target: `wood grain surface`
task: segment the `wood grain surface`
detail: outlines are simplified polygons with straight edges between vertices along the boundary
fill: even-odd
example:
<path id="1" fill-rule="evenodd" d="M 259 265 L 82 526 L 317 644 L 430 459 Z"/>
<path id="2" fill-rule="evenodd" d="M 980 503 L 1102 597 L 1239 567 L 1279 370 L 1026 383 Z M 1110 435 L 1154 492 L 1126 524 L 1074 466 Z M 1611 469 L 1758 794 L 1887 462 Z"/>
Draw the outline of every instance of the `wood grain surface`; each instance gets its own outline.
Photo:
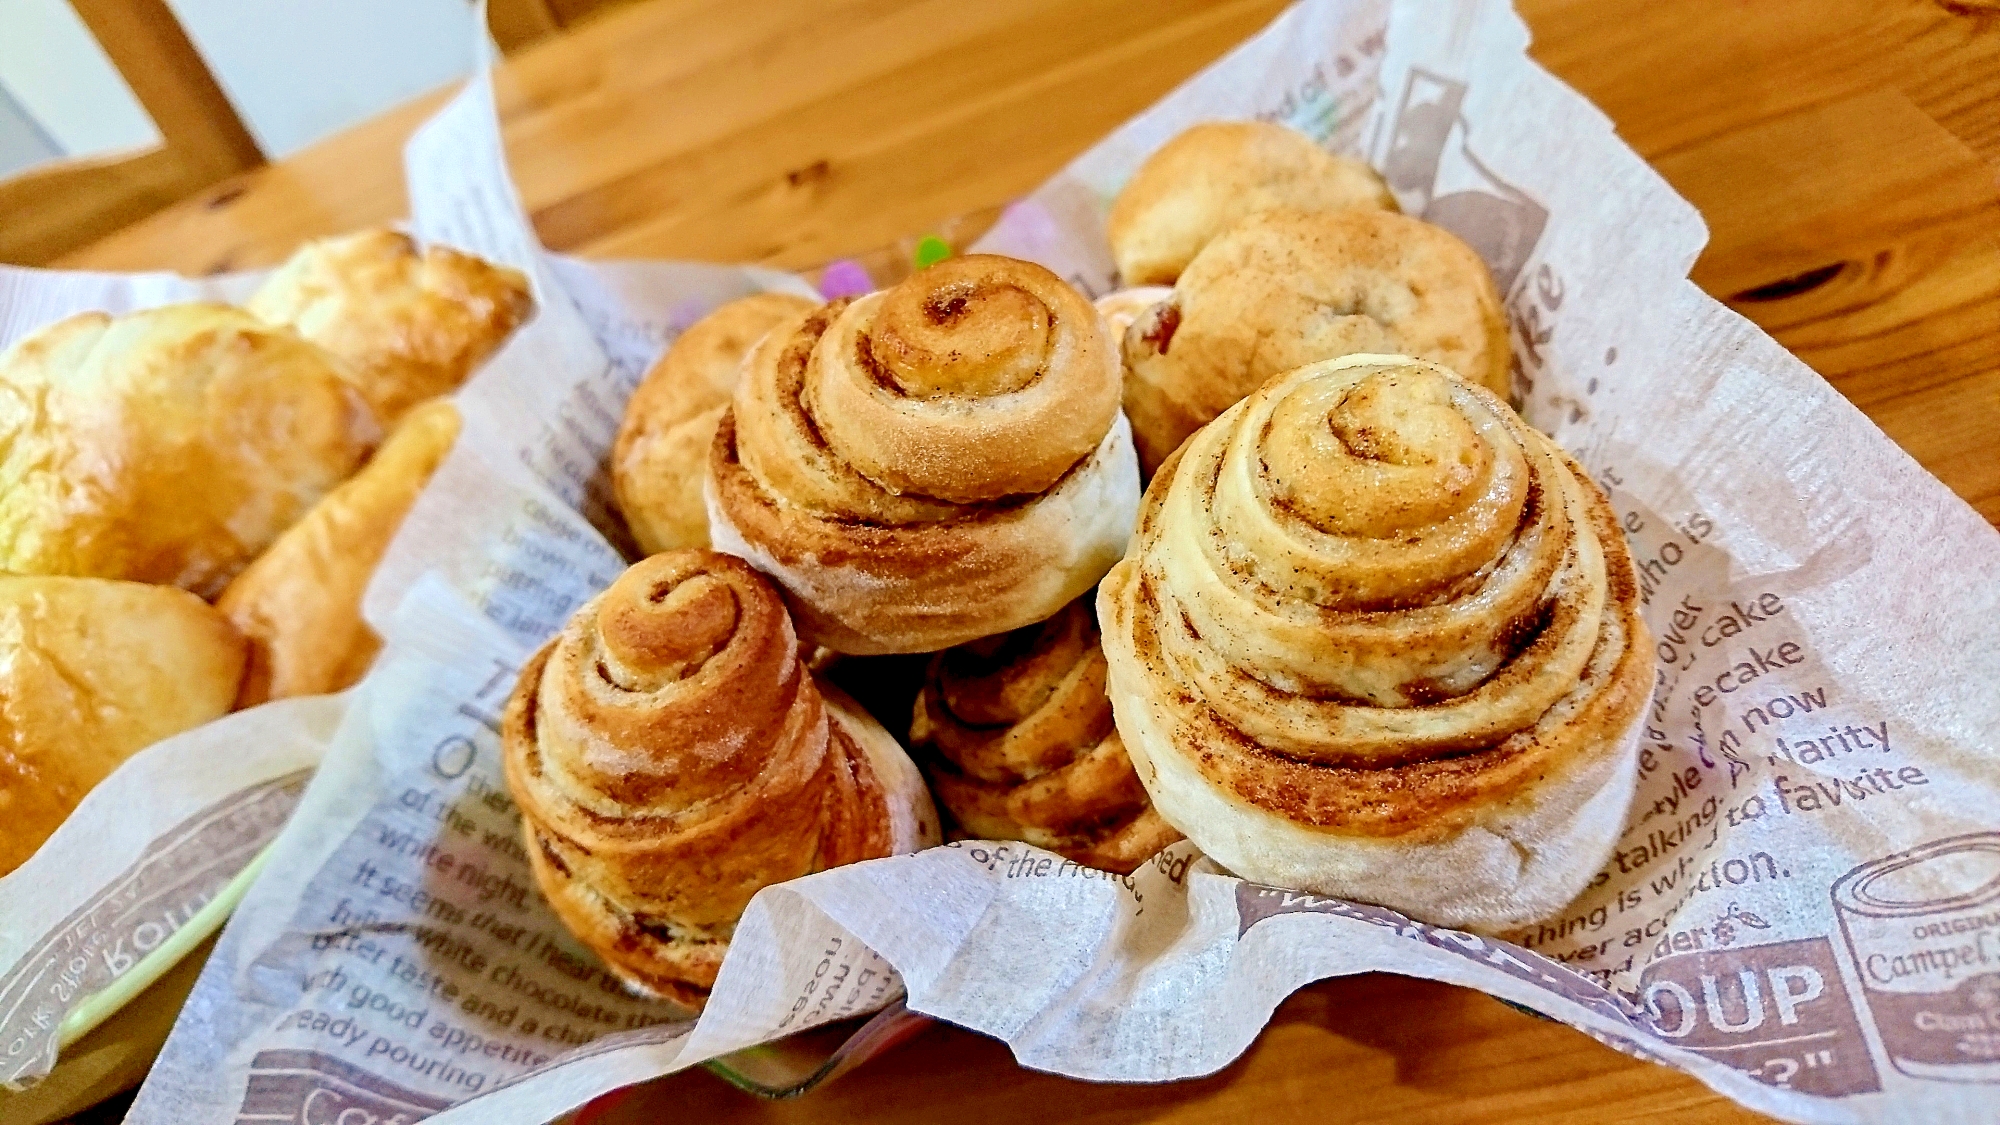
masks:
<path id="1" fill-rule="evenodd" d="M 1013 198 L 1276 14 L 1272 0 L 995 0 L 975 5 L 946 0 L 657 0 L 617 10 L 514 58 L 500 83 L 505 131 L 521 191 L 548 246 L 591 256 L 699 258 L 801 267 L 872 248 Z M 1695 280 L 1774 333 L 1990 520 L 2000 520 L 2000 10 L 1983 0 L 1521 0 L 1540 61 L 1602 106 L 1626 138 L 1704 213 L 1713 233 Z M 760 1103 L 699 1072 L 653 1084 L 605 1109 L 602 1120 L 980 1122 L 1753 1121 L 1685 1076 L 1621 1056 L 1576 1033 L 1453 988 L 1383 976 L 1315 984 L 1292 998 L 1248 1055 L 1217 1076 L 1163 1087 L 1104 1087 L 1021 1071 L 998 1043 L 940 1028 L 825 1089 L 791 1103 Z M 275 263 L 303 238 L 396 219 L 404 209 L 398 148 L 443 96 L 436 94 L 205 194 L 68 258 L 71 267 L 223 270 Z"/>

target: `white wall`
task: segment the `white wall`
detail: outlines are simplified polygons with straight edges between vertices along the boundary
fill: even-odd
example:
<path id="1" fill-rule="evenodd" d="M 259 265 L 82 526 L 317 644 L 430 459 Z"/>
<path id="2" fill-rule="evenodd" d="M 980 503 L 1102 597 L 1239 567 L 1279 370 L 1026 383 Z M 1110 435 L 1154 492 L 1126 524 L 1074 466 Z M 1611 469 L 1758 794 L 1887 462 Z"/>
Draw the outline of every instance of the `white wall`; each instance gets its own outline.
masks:
<path id="1" fill-rule="evenodd" d="M 0 178 L 60 155 L 61 151 L 38 122 L 26 113 L 8 92 L 4 85 L 0 85 Z"/>
<path id="2" fill-rule="evenodd" d="M 168 0 L 184 27 L 266 154 L 275 159 L 468 72 L 473 62 L 474 10 L 469 0 Z M 157 145 L 158 132 L 65 0 L 0 0 L 0 85 L 39 129 L 0 129 L 0 176 L 47 157 L 46 146 L 31 139 L 38 132 L 65 156 L 87 156 Z"/>
<path id="3" fill-rule="evenodd" d="M 171 0 L 172 6 L 268 157 L 279 158 L 335 131 L 468 73 L 472 64 L 473 13 L 468 0 Z"/>
<path id="4" fill-rule="evenodd" d="M 65 0 L 0 0 L 0 83 L 61 154 L 83 156 L 150 147 L 159 143 L 158 133 L 117 72 Z M 0 167 L 7 157 L 0 153 Z"/>

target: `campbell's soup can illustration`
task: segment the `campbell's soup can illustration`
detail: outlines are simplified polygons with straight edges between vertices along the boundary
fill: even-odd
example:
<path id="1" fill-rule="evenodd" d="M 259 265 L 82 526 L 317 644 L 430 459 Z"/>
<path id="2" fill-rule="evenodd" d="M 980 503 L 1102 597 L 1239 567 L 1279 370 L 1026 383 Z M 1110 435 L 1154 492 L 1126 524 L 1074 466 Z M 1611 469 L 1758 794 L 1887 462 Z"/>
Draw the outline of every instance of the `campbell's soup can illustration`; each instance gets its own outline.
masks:
<path id="1" fill-rule="evenodd" d="M 1837 879 L 1831 891 L 1845 939 L 1882 1044 L 1896 1069 L 1912 1077 L 1946 1081 L 2000 1083 L 2000 833 L 1979 833 L 1938 840 L 1863 864 Z"/>

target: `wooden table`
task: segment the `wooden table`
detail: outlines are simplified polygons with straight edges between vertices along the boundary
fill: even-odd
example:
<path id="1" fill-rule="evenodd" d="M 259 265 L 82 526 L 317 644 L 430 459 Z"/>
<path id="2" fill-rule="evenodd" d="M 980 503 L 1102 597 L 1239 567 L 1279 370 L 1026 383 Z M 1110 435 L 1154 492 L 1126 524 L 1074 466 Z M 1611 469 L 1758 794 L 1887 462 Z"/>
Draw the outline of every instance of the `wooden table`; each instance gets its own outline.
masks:
<path id="1" fill-rule="evenodd" d="M 995 0 L 977 5 L 948 0 L 653 0 L 519 56 L 502 76 L 501 101 L 516 179 L 547 245 L 586 256 L 695 257 L 801 267 L 874 247 L 1020 195 L 1088 144 L 1274 16 L 1274 0 Z M 1714 234 L 1695 279 L 1773 332 L 1990 520 L 2000 520 L 2000 10 L 1995 0 L 1521 0 L 1542 62 L 1604 107 L 1628 139 L 1705 214 Z M 1617 1055 L 1580 1035 L 1453 988 L 1380 976 L 1314 985 L 1291 999 L 1245 1058 L 1213 1078 L 1154 1088 L 1096 1086 L 1019 1070 L 999 1043 L 941 1028 L 826 1089 L 792 1103 L 760 1103 L 697 1071 L 657 1085 L 647 1096 L 684 1101 L 683 1121 L 1219 1122 L 1224 1121 L 1724 1121 L 1752 1119 L 1682 1075 Z M 404 212 L 398 148 L 411 129 L 442 101 L 442 94 L 409 105 L 164 213 L 72 256 L 67 266 L 211 271 L 275 263 L 302 238 L 395 219 Z"/>

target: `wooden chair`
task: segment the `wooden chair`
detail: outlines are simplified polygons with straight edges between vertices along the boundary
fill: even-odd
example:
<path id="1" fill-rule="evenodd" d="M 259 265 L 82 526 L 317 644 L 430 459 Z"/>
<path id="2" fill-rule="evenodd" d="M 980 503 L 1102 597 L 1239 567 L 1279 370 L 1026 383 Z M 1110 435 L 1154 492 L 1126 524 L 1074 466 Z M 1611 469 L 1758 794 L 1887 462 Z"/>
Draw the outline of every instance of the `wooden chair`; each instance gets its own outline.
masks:
<path id="1" fill-rule="evenodd" d="M 74 9 L 152 119 L 164 142 L 160 147 L 133 154 L 65 161 L 33 170 L 0 183 L 0 262 L 41 265 L 228 177 L 265 163 L 263 154 L 164 0 L 69 0 Z"/>
<path id="2" fill-rule="evenodd" d="M 266 159 L 165 0 L 68 0 L 155 123 L 163 145 L 142 152 L 60 161 L 0 182 L 0 262 L 41 266 L 236 174 L 261 166 Z M 489 0 L 489 27 L 502 50 L 510 53 L 566 29 L 625 0 Z"/>

